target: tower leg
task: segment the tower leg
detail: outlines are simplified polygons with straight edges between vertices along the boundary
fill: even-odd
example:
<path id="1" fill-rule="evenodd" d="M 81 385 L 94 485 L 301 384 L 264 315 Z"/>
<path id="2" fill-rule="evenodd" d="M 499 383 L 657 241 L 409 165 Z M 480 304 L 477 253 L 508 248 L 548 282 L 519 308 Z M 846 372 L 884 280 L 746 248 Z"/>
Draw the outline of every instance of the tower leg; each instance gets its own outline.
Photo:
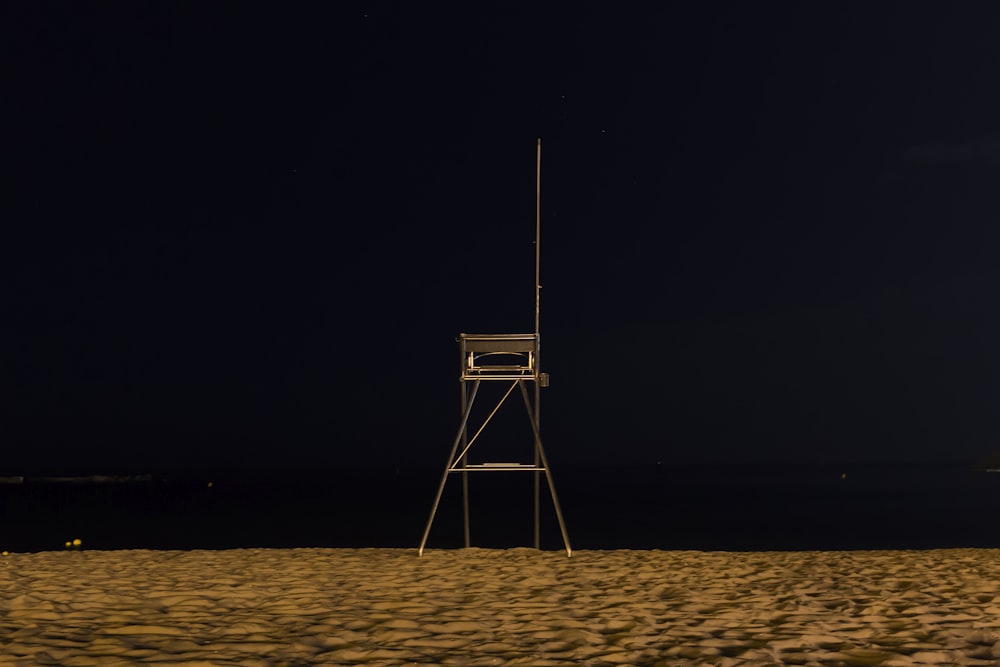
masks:
<path id="1" fill-rule="evenodd" d="M 533 475 L 534 529 L 534 548 L 540 550 L 540 472 L 535 471 Z M 535 381 L 534 394 L 534 422 L 536 426 L 536 430 L 540 432 L 540 390 L 539 383 Z M 537 445 L 534 449 L 534 457 L 533 461 L 535 469 L 541 467 Z"/>
<path id="2" fill-rule="evenodd" d="M 462 474 L 463 520 L 464 544 L 467 549 L 471 546 L 470 507 L 469 506 L 469 485 L 468 472 L 464 470 Z M 461 466 L 463 469 L 467 467 L 468 435 L 468 430 L 463 428 L 461 442 L 463 446 L 463 453 L 461 457 Z M 465 414 L 469 403 L 468 396 L 468 390 L 464 379 L 461 383 L 462 395 L 462 413 Z"/>
<path id="3" fill-rule="evenodd" d="M 531 405 L 527 390 L 524 385 L 523 381 L 519 381 L 524 401 L 535 438 L 536 451 L 541 461 L 546 477 L 566 551 L 568 557 L 572 557 L 572 551 L 564 520 L 558 500 L 550 469 L 543 448 L 537 423 Z"/>
<path id="4" fill-rule="evenodd" d="M 466 433 L 467 423 L 478 389 L 480 381 L 478 379 L 474 381 L 472 390 L 467 404 L 464 411 L 458 433 L 455 439 L 439 486 L 432 506 L 431 513 L 420 544 L 418 552 L 418 556 L 422 556 L 437 509 L 451 468 L 454 463 L 454 459 L 460 443 Z"/>

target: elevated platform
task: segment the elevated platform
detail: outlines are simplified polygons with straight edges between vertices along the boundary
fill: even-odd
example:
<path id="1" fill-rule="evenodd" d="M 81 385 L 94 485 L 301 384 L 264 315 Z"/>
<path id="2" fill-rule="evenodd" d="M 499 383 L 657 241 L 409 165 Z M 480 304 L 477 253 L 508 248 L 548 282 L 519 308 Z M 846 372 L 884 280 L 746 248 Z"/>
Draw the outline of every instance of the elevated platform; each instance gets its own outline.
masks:
<path id="1" fill-rule="evenodd" d="M 462 361 L 461 380 L 527 380 L 536 381 L 547 387 L 548 374 L 538 373 L 539 335 L 534 333 L 518 334 L 477 334 L 461 333 L 458 338 Z"/>

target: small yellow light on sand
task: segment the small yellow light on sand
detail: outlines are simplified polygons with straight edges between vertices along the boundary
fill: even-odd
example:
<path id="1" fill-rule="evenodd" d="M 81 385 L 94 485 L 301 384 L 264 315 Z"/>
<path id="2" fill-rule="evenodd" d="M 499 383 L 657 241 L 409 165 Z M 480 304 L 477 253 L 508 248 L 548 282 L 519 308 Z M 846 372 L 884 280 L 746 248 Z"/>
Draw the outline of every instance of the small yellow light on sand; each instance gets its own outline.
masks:
<path id="1" fill-rule="evenodd" d="M 68 549 L 72 546 L 72 542 L 68 541 L 66 541 L 64 545 L 66 549 L 67 548 Z"/>
<path id="2" fill-rule="evenodd" d="M 9 552 L 5 550 L 1 553 L 0 554 L 0 555 L 5 556 L 3 557 L 9 556 Z"/>
<path id="3" fill-rule="evenodd" d="M 842 480 L 845 479 L 846 479 L 846 473 L 841 473 L 841 476 L 840 476 Z"/>
<path id="4" fill-rule="evenodd" d="M 78 548 L 82 545 L 82 540 L 78 538 L 77 538 L 72 541 L 72 543 L 73 547 Z"/>

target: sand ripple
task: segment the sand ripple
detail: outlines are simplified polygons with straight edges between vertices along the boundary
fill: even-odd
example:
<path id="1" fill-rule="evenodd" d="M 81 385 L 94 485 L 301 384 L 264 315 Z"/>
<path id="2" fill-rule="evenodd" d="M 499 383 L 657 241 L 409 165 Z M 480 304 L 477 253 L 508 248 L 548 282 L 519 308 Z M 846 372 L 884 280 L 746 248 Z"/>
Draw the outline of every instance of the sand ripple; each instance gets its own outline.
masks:
<path id="1" fill-rule="evenodd" d="M 1000 550 L 726 553 L 643 551 L 577 551 L 571 560 L 561 552 L 538 552 L 530 549 L 429 551 L 420 559 L 413 550 L 371 549 L 220 550 L 15 553 L 0 560 L 0 665 L 61 665 L 76 667 L 133 664 L 234 665 L 267 667 L 320 664 L 575 665 L 800 665 L 821 666 L 1000 665 Z"/>

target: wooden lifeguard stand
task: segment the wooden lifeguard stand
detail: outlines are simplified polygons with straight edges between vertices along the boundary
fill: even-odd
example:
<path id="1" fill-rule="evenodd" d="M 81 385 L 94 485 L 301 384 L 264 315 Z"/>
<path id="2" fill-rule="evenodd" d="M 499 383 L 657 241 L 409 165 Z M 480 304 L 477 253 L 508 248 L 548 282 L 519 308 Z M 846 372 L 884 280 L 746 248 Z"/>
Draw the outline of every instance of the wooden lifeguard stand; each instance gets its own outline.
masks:
<path id="1" fill-rule="evenodd" d="M 464 536 L 466 548 L 470 546 L 470 529 L 468 475 L 472 472 L 530 472 L 535 474 L 534 495 L 534 547 L 540 549 L 540 476 L 544 473 L 559 525 L 567 556 L 573 555 L 568 535 L 540 434 L 540 389 L 548 386 L 548 374 L 540 372 L 539 306 L 540 301 L 540 183 L 541 139 L 538 139 L 536 158 L 535 333 L 513 334 L 460 334 L 458 338 L 461 359 L 462 417 L 431 511 L 417 554 L 422 555 L 445 487 L 451 474 L 462 475 Z M 470 450 L 491 420 L 515 390 L 519 388 L 534 436 L 534 460 L 530 463 L 469 463 L 468 456 Z M 468 422 L 480 385 L 484 382 L 509 382 L 509 387 L 470 439 Z M 532 402 L 527 386 L 529 382 L 533 384 L 534 396 Z"/>

